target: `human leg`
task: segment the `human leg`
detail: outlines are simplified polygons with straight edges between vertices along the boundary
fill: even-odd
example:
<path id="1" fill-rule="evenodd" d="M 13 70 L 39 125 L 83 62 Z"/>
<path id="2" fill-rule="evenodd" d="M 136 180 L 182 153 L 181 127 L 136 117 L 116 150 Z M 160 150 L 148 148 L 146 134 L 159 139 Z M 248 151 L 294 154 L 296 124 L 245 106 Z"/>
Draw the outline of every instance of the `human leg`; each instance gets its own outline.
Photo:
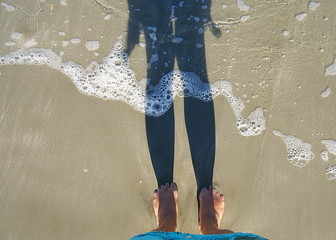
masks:
<path id="1" fill-rule="evenodd" d="M 224 196 L 213 190 L 212 186 L 208 189 L 204 187 L 201 191 L 199 196 L 200 202 L 200 230 L 202 234 L 221 234 L 234 233 L 233 231 L 226 229 L 220 229 L 220 222 L 224 212 Z"/>
<path id="2" fill-rule="evenodd" d="M 153 204 L 153 208 L 156 216 L 157 224 L 157 228 L 152 231 L 157 231 L 172 232 L 176 231 L 177 225 L 177 220 L 178 208 L 177 201 L 178 191 L 176 183 L 167 183 L 157 189 L 154 193 Z"/>

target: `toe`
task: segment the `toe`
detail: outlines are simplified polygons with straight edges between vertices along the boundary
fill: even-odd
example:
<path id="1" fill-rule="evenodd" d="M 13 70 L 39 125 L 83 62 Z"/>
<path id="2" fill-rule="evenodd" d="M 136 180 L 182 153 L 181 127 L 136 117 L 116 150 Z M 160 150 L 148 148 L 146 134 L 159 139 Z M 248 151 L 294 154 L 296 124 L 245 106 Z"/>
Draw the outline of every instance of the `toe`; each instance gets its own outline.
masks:
<path id="1" fill-rule="evenodd" d="M 153 197 L 155 199 L 157 199 L 159 195 L 157 188 L 154 192 Z"/>
<path id="2" fill-rule="evenodd" d="M 221 193 L 220 193 L 217 191 L 213 191 L 213 197 L 218 198 L 220 198 Z"/>
<path id="3" fill-rule="evenodd" d="M 170 184 L 170 188 L 174 191 L 178 191 L 178 188 L 176 183 L 174 182 Z"/>

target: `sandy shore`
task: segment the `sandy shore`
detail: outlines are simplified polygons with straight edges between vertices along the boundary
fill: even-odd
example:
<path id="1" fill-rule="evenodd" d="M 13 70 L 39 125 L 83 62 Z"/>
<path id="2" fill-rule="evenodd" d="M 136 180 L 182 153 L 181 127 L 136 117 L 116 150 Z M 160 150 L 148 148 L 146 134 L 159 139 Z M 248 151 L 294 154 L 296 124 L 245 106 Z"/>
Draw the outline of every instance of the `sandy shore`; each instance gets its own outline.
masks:
<path id="1" fill-rule="evenodd" d="M 206 47 L 209 78 L 211 83 L 222 78 L 232 83 L 234 94 L 245 102 L 244 117 L 258 107 L 263 107 L 267 128 L 260 136 L 242 137 L 235 127 L 235 115 L 223 95 L 215 99 L 216 131 L 217 148 L 214 177 L 214 186 L 226 196 L 226 207 L 221 226 L 239 232 L 250 232 L 272 239 L 309 239 L 328 240 L 334 238 L 336 181 L 326 179 L 325 167 L 336 165 L 336 156 L 329 152 L 329 161 L 323 161 L 319 153 L 327 148 L 321 141 L 327 139 L 335 140 L 336 92 L 336 74 L 326 74 L 326 68 L 334 63 L 336 52 L 335 2 L 331 0 L 309 6 L 309 1 L 262 3 L 243 1 L 249 9 L 237 5 L 235 1 L 212 1 L 212 17 L 223 34 L 218 38 L 206 31 Z M 0 231 L 3 239 L 126 239 L 154 228 L 155 224 L 151 200 L 156 181 L 148 153 L 144 115 L 126 104 L 118 101 L 106 101 L 80 93 L 66 75 L 45 66 L 12 65 L 0 67 Z M 101 62 L 119 36 L 127 32 L 127 0 L 109 4 L 101 0 L 84 2 L 78 5 L 71 1 L 56 1 L 52 4 L 42 0 L 34 1 L 2 1 L 0 8 L 1 35 L 0 36 L 0 55 L 32 46 L 51 49 L 62 56 L 63 61 L 73 61 L 86 66 L 93 61 Z M 183 98 L 175 98 L 175 180 L 179 186 L 179 231 L 197 233 L 197 204 L 195 196 L 196 189 L 183 113 Z M 302 168 L 288 162 L 286 146 L 281 138 L 273 134 L 274 129 L 310 144 L 315 157 Z M 146 58 L 144 47 L 138 46 L 129 59 L 138 80 L 145 77 Z M 86 45 L 87 41 L 99 41 L 99 49 L 89 51 Z M 330 94 L 321 94 L 329 88 Z"/>

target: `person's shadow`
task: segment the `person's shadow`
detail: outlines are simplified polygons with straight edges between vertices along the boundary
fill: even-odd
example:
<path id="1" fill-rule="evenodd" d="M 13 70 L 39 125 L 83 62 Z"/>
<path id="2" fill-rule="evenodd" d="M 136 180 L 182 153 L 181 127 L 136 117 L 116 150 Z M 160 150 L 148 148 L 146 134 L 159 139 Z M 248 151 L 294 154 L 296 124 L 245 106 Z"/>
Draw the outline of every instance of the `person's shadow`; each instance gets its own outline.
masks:
<path id="1" fill-rule="evenodd" d="M 139 36 L 142 31 L 146 40 L 147 74 L 151 85 L 156 85 L 164 75 L 173 71 L 175 59 L 180 71 L 195 73 L 204 83 L 208 83 L 205 53 L 204 26 L 212 23 L 210 15 L 211 0 L 176 1 L 172 0 L 128 0 L 129 8 L 129 16 L 126 52 L 130 55 L 135 46 L 139 43 Z M 215 125 L 213 101 L 206 102 L 192 97 L 184 97 L 184 104 L 185 119 L 194 170 L 197 183 L 197 196 L 203 187 L 212 185 L 215 151 Z M 160 117 L 146 116 L 146 127 L 148 144 L 152 163 L 159 186 L 173 182 L 174 154 L 174 111 L 173 106 Z M 220 35 L 220 31 L 215 28 L 211 28 L 216 37 Z"/>

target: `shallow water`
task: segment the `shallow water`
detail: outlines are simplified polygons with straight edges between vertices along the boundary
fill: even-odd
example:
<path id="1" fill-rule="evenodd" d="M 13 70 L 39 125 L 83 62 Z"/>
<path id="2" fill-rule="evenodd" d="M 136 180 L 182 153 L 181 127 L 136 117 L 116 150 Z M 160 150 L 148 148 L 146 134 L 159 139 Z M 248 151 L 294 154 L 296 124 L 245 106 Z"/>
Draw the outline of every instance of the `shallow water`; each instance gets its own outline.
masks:
<path id="1" fill-rule="evenodd" d="M 0 38 L 0 88 L 1 180 L 0 203 L 1 221 L 0 232 L 4 233 L 4 239 L 71 239 L 75 238 L 125 239 L 153 228 L 155 224 L 151 207 L 151 196 L 156 181 L 149 158 L 145 127 L 144 114 L 158 116 L 168 111 L 174 101 L 175 123 L 175 175 L 180 191 L 180 225 L 182 231 L 197 232 L 195 186 L 183 111 L 183 97 L 195 97 L 205 101 L 214 99 L 216 126 L 216 155 L 214 183 L 226 196 L 226 211 L 222 226 L 236 231 L 251 232 L 272 239 L 330 239 L 334 236 L 333 223 L 336 219 L 334 204 L 336 171 L 335 93 L 336 61 L 334 10 L 336 6 L 333 1 L 267 2 L 237 1 L 212 1 L 211 10 L 212 22 L 202 22 L 202 15 L 190 15 L 190 21 L 201 24 L 197 31 L 204 33 L 205 41 L 194 45 L 196 49 L 205 49 L 206 55 L 208 83 L 202 83 L 202 76 L 178 68 L 178 62 L 171 63 L 172 71 L 164 72 L 159 82 L 149 81 L 147 74 L 161 59 L 160 52 L 146 59 L 146 34 L 142 31 L 131 55 L 127 54 L 128 5 L 126 1 L 108 2 L 97 0 L 79 4 L 69 1 L 2 1 L 0 7 L 2 31 Z M 151 46 L 161 36 L 153 25 L 149 30 Z M 170 40 L 173 45 L 183 44 L 186 39 L 175 33 Z M 181 10 L 186 2 L 180 0 L 170 12 Z M 277 224 L 270 227 L 268 219 L 277 219 Z M 119 194 L 126 190 L 126 196 Z M 208 9 L 203 3 L 202 10 Z"/>

